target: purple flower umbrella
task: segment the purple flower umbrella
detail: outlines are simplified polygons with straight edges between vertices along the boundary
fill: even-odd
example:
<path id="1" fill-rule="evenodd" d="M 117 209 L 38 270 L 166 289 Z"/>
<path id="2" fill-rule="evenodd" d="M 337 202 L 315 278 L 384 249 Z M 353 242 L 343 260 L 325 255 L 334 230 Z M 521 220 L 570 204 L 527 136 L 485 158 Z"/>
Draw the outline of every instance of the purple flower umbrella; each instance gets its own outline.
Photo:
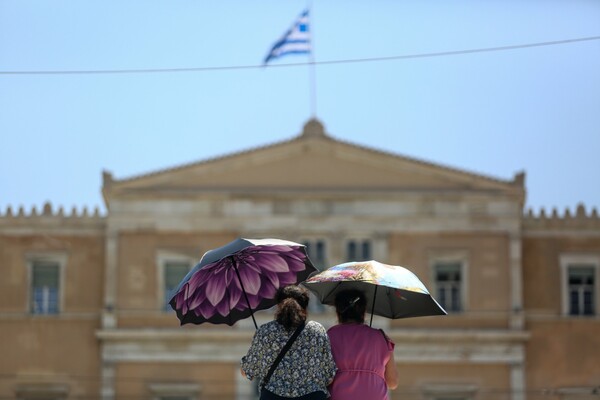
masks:
<path id="1" fill-rule="evenodd" d="M 181 324 L 210 322 L 216 324 L 224 323 L 231 326 L 239 320 L 252 316 L 255 325 L 254 311 L 270 308 L 275 304 L 275 294 L 280 287 L 304 281 L 316 269 L 309 259 L 304 245 L 298 243 L 276 239 L 249 239 L 239 238 L 224 246 L 207 252 L 200 261 L 184 278 L 174 291 L 169 303 L 176 312 Z"/>

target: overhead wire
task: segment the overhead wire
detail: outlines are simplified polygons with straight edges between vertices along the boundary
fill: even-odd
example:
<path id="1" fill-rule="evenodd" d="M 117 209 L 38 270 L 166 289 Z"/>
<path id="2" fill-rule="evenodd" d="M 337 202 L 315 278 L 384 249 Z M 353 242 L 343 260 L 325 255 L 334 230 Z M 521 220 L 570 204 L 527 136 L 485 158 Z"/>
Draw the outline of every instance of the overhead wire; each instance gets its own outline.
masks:
<path id="1" fill-rule="evenodd" d="M 105 74 L 145 74 L 168 73 L 182 73 L 239 70 L 273 68 L 284 68 L 311 65 L 325 65 L 359 63 L 402 60 L 462 55 L 480 53 L 505 51 L 548 46 L 562 45 L 580 42 L 593 41 L 600 40 L 600 36 L 590 36 L 570 39 L 502 46 L 426 53 L 376 57 L 320 61 L 299 62 L 295 63 L 256 65 L 244 65 L 201 67 L 163 68 L 119 69 L 91 70 L 11 70 L 4 71 L 0 70 L 0 75 L 82 75 Z"/>
<path id="2" fill-rule="evenodd" d="M 507 309 L 483 309 L 479 310 L 467 310 L 452 312 L 449 316 L 462 318 L 467 317 L 474 317 L 486 315 L 506 316 L 517 315 L 521 315 L 525 317 L 539 318 L 543 317 L 548 318 L 564 319 L 575 318 L 585 318 L 585 315 L 580 316 L 576 315 L 566 315 L 558 311 L 549 309 L 545 311 L 538 310 L 530 311 L 526 309 L 517 310 Z M 112 311 L 117 314 L 122 314 L 133 313 L 157 316 L 170 316 L 173 311 L 169 310 L 166 311 L 157 309 L 145 308 L 116 308 Z M 44 317 L 53 318 L 59 315 L 73 317 L 82 317 L 86 318 L 101 317 L 103 310 L 98 309 L 80 312 L 67 312 L 63 311 L 57 314 L 36 314 L 35 317 L 40 318 Z M 33 313 L 26 311 L 0 311 L 0 320 L 9 318 L 26 317 L 31 317 Z M 318 312 L 314 311 L 310 313 L 317 318 L 321 316 L 328 316 L 328 312 Z M 263 314 L 271 313 L 270 309 L 260 310 Z M 329 305 L 323 305 L 328 309 L 334 307 Z M 432 319 L 436 316 L 430 316 Z"/>

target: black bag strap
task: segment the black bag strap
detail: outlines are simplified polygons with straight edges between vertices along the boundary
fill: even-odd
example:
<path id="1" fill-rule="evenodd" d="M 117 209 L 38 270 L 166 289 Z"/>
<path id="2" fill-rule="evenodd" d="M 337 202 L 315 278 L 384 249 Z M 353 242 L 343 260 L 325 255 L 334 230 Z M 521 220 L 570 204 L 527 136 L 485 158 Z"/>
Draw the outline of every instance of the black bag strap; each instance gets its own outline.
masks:
<path id="1" fill-rule="evenodd" d="M 261 387 L 266 386 L 271 376 L 274 372 L 278 365 L 293 343 L 299 335 L 305 326 L 305 321 L 300 325 L 299 325 L 293 334 L 282 349 L 272 365 L 264 379 L 263 379 Z"/>

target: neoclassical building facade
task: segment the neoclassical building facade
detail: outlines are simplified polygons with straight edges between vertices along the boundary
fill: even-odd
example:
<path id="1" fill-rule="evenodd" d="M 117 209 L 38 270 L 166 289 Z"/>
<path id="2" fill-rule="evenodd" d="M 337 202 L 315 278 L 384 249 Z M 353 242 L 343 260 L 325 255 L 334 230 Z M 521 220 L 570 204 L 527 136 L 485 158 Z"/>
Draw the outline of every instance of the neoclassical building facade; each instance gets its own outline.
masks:
<path id="1" fill-rule="evenodd" d="M 448 312 L 448 316 L 390 320 L 375 317 L 374 325 L 382 327 L 394 341 L 400 382 L 391 399 L 464 400 L 480 399 L 517 400 L 600 399 L 600 220 L 596 209 L 587 210 L 582 205 L 559 216 L 556 211 L 534 215 L 524 210 L 526 190 L 524 172 L 505 181 L 342 141 L 329 135 L 318 120 L 308 120 L 300 134 L 289 140 L 126 179 L 118 179 L 104 171 L 102 192 L 107 214 L 56 211 L 49 203 L 40 211 L 7 208 L 0 216 L 0 399 L 173 399 L 254 399 L 255 386 L 239 375 L 239 359 L 247 350 L 255 329 L 250 319 L 231 326 L 221 325 L 180 326 L 175 314 L 165 305 L 168 293 L 207 250 L 218 247 L 238 237 L 275 237 L 307 244 L 312 261 L 322 269 L 349 260 L 370 259 L 411 268 Z M 311 317 L 330 327 L 335 321 L 331 308 L 311 302 Z M 259 324 L 272 318 L 271 311 L 258 312 Z"/>

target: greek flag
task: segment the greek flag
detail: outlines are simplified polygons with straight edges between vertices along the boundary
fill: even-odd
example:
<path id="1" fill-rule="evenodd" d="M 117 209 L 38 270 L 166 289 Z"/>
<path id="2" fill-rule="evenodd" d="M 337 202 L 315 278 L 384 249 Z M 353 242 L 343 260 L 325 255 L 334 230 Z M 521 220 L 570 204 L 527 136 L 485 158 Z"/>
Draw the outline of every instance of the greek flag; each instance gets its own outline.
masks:
<path id="1" fill-rule="evenodd" d="M 276 42 L 264 60 L 264 64 L 265 64 L 274 59 L 289 54 L 309 54 L 311 49 L 310 42 L 308 10 L 305 10 L 298 18 L 290 29 L 283 35 L 281 39 Z"/>

